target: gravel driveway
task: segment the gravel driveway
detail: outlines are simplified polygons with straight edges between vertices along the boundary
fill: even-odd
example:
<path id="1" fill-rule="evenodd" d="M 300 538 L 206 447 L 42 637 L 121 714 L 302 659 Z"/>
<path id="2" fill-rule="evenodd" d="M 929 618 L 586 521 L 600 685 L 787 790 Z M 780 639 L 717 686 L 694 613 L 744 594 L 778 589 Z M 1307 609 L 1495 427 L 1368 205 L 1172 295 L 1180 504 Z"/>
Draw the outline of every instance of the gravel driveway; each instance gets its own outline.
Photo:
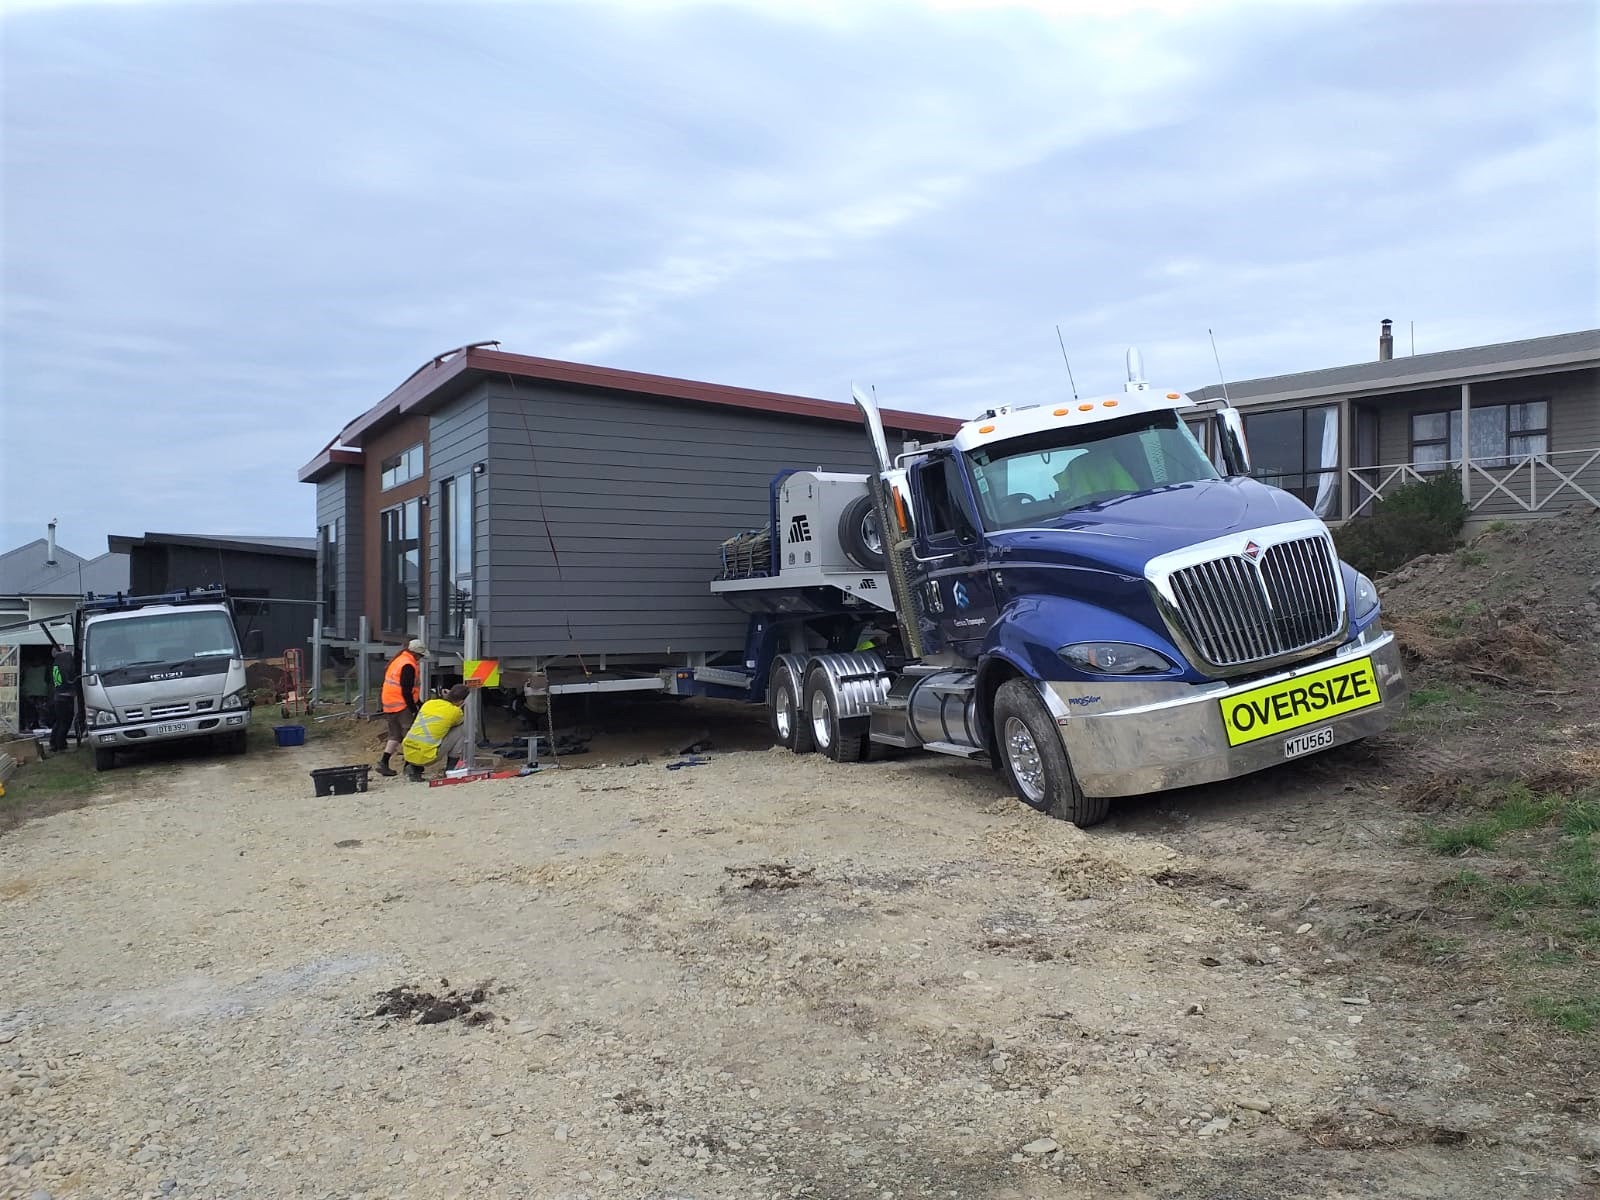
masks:
<path id="1" fill-rule="evenodd" d="M 1081 832 L 1018 807 L 984 769 L 920 757 L 853 768 L 776 752 L 713 754 L 709 765 L 669 772 L 658 762 L 434 789 L 379 778 L 366 795 L 313 799 L 306 770 L 360 758 L 348 744 L 122 771 L 101 804 L 28 823 L 0 841 L 0 1124 L 0 1192 L 21 1197 L 789 1197 L 1196 1197 L 1576 1195 L 1592 1174 L 1529 1093 L 1485 1115 L 1454 1093 L 1471 1068 L 1432 1040 L 1431 1027 L 1353 985 L 1316 934 L 1264 920 L 1249 897 L 1147 830 Z M 379 994 L 403 984 L 438 993 L 486 985 L 479 1025 L 373 1017 Z M 1350 1112 L 1381 1113 L 1383 1136 L 1351 1140 Z"/>

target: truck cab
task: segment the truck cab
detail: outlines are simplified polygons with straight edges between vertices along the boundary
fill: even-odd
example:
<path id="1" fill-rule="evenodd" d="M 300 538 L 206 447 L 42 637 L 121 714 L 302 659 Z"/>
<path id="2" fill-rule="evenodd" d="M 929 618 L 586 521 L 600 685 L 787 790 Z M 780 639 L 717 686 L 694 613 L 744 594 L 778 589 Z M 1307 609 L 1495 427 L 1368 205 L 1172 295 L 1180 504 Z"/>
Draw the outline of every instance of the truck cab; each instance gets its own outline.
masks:
<path id="1" fill-rule="evenodd" d="M 79 674 L 86 737 L 92 745 L 96 770 L 112 769 L 118 750 L 195 737 L 210 737 L 229 753 L 245 752 L 250 713 L 244 662 L 230 604 L 220 589 L 198 589 L 155 596 L 92 598 L 80 605 L 75 620 L 75 641 L 80 653 Z"/>
<path id="2" fill-rule="evenodd" d="M 991 761 L 1025 803 L 1085 826 L 1105 817 L 1110 799 L 1232 778 L 1378 732 L 1403 708 L 1406 689 L 1397 643 L 1383 627 L 1372 582 L 1338 559 L 1330 532 L 1298 498 L 1249 477 L 1248 453 L 1237 411 L 1148 385 L 1130 351 L 1129 383 L 1119 395 L 985 411 L 946 442 L 890 457 L 873 400 L 856 391 L 880 469 L 865 481 L 883 537 L 883 567 L 895 636 L 867 651 L 833 641 L 775 654 L 767 696 L 778 737 L 796 751 L 817 748 L 842 761 L 870 757 L 874 746 L 926 750 Z M 1192 430 L 1210 424 L 1219 452 L 1209 456 Z"/>

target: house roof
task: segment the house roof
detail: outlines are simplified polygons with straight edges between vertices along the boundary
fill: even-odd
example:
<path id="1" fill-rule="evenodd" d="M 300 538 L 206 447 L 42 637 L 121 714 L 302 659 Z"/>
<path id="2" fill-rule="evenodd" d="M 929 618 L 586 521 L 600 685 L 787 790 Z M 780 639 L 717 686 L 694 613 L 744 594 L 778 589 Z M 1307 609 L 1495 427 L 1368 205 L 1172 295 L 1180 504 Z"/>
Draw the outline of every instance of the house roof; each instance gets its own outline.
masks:
<path id="1" fill-rule="evenodd" d="M 124 553 L 106 553 L 94 559 L 86 559 L 57 544 L 55 564 L 47 563 L 48 545 L 46 539 L 40 538 L 0 555 L 0 596 L 78 596 L 88 592 L 103 593 L 128 590 L 129 582 L 129 561 Z"/>
<path id="2" fill-rule="evenodd" d="M 1248 405 L 1284 400 L 1401 391 L 1466 381 L 1600 366 L 1600 328 L 1548 336 L 1227 383 L 1227 396 L 1236 403 Z M 1224 395 L 1221 384 L 1211 384 L 1187 393 L 1196 400 L 1218 399 Z"/>
<path id="3" fill-rule="evenodd" d="M 299 471 L 301 482 L 315 482 L 335 467 L 359 464 L 359 446 L 368 435 L 403 416 L 430 412 L 486 376 L 495 375 L 536 382 L 631 393 L 657 399 L 722 406 L 784 415 L 859 424 L 861 418 L 853 404 L 729 386 L 508 353 L 486 348 L 491 343 L 459 348 L 432 359 L 376 405 L 345 426 L 335 440 Z M 886 408 L 881 414 L 886 428 L 945 436 L 953 434 L 962 422 L 956 418 Z"/>
<path id="4" fill-rule="evenodd" d="M 317 539 L 310 537 L 269 537 L 228 535 L 224 536 L 148 532 L 141 536 L 111 535 L 107 539 L 112 551 L 127 553 L 136 548 L 152 546 L 180 546 L 203 549 L 215 549 L 263 554 L 280 557 L 315 558 L 317 551 Z"/>

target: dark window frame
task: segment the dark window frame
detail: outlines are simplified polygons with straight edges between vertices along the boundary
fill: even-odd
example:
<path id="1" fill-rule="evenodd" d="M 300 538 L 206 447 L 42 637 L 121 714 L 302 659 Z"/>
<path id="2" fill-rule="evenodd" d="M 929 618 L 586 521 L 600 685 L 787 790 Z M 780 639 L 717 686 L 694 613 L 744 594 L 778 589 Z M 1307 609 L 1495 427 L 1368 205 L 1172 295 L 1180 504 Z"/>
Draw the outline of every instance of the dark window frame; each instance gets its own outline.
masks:
<path id="1" fill-rule="evenodd" d="M 380 624 L 382 633 L 404 635 L 410 634 L 409 618 L 421 611 L 421 531 L 422 515 L 420 498 L 413 498 L 381 510 L 379 516 L 380 600 Z M 415 578 L 408 578 L 408 565 L 416 572 Z M 413 556 L 408 564 L 407 555 Z"/>
<path id="2" fill-rule="evenodd" d="M 1530 457 L 1537 458 L 1550 453 L 1550 424 L 1551 396 L 1545 395 L 1527 399 L 1470 407 L 1474 425 L 1479 414 L 1504 410 L 1502 454 L 1473 455 L 1470 446 L 1462 447 L 1460 407 L 1409 413 L 1408 422 L 1409 464 L 1420 473 L 1432 473 L 1450 469 L 1461 469 L 1466 461 L 1489 470 L 1508 468 Z M 1542 426 L 1511 429 L 1512 409 L 1524 409 L 1533 405 L 1543 405 Z M 1418 419 L 1443 416 L 1445 433 L 1442 437 L 1416 438 L 1416 428 Z M 1510 449 L 1512 441 L 1539 436 L 1544 439 L 1544 449 L 1518 454 Z M 1443 453 L 1438 461 L 1418 462 L 1418 447 L 1442 448 Z M 1451 453 L 1452 440 L 1456 447 L 1456 454 Z"/>
<path id="3" fill-rule="evenodd" d="M 426 466 L 425 461 L 426 453 L 424 443 L 418 443 L 382 460 L 379 465 L 381 490 L 386 491 L 414 481 L 425 474 Z"/>
<path id="4" fill-rule="evenodd" d="M 1346 466 L 1343 460 L 1343 439 L 1340 424 L 1340 404 L 1323 402 L 1291 408 L 1265 407 L 1244 412 L 1246 444 L 1255 445 L 1250 430 L 1251 422 L 1274 417 L 1299 416 L 1298 444 L 1299 456 L 1298 470 L 1278 470 L 1276 466 L 1263 463 L 1252 448 L 1251 476 L 1297 496 L 1314 511 L 1323 476 L 1333 476 L 1330 512 L 1317 514 L 1326 520 L 1338 519 L 1342 510 L 1340 478 Z M 1331 414 L 1335 432 L 1334 466 L 1321 466 L 1320 448 L 1313 467 L 1309 446 L 1308 414 Z M 1289 480 L 1300 480 L 1298 484 L 1291 484 Z"/>
<path id="5" fill-rule="evenodd" d="M 442 637 L 455 640 L 464 638 L 464 620 L 473 614 L 476 496 L 474 477 L 469 472 L 440 480 L 438 519 L 439 537 L 438 563 L 440 628 Z"/>
<path id="6" fill-rule="evenodd" d="M 321 615 L 325 628 L 331 631 L 338 630 L 339 558 L 343 517 L 338 517 L 319 528 L 318 562 L 321 579 L 321 599 L 323 603 Z"/>

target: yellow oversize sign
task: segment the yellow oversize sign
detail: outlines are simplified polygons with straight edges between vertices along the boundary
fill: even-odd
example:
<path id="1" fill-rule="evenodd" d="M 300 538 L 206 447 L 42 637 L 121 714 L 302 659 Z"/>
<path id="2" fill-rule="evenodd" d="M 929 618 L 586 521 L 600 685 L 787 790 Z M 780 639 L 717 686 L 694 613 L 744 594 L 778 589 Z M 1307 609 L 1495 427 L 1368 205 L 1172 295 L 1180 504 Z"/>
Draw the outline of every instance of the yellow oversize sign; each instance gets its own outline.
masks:
<path id="1" fill-rule="evenodd" d="M 1370 658 L 1361 658 L 1293 679 L 1256 688 L 1219 701 L 1230 746 L 1240 745 L 1378 704 L 1382 700 Z"/>

